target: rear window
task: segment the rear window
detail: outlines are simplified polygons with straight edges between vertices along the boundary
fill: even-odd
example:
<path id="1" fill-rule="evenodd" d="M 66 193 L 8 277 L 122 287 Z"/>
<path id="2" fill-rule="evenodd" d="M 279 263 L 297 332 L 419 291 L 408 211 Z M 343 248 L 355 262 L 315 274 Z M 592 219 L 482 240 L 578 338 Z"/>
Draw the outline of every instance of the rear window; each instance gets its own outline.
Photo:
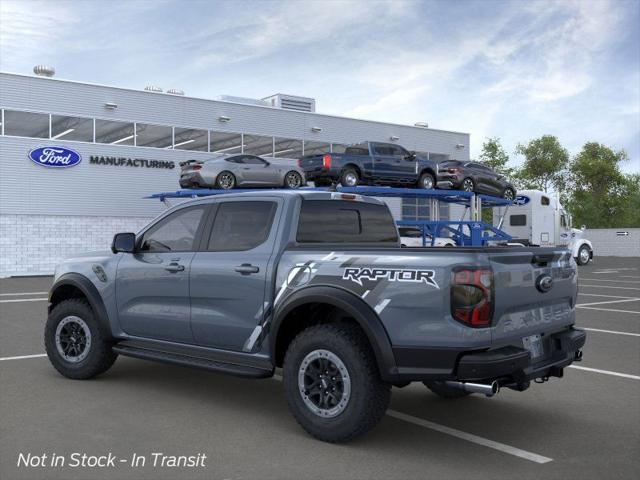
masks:
<path id="1" fill-rule="evenodd" d="M 305 243 L 397 243 L 397 234 L 394 221 L 387 207 L 383 205 L 341 200 L 306 200 L 302 204 L 297 234 L 297 242 Z"/>
<path id="2" fill-rule="evenodd" d="M 522 214 L 518 214 L 520 215 L 511 215 L 510 218 L 510 226 L 525 226 L 526 224 L 526 215 Z"/>

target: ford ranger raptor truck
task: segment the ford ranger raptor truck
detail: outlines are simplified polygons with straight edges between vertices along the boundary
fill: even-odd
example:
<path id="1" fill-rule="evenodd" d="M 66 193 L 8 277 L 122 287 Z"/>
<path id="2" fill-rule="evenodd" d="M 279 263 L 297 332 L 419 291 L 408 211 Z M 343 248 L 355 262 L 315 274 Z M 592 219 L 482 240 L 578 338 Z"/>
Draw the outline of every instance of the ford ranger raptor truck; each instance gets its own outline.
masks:
<path id="1" fill-rule="evenodd" d="M 308 433 L 323 441 L 342 442 L 367 432 L 381 420 L 390 401 L 391 387 L 420 381 L 440 397 L 455 398 L 477 393 L 493 396 L 502 388 L 525 391 L 532 382 L 562 376 L 564 368 L 580 358 L 586 334 L 574 327 L 577 290 L 576 263 L 564 248 L 506 247 L 438 249 L 428 248 L 401 248 L 397 229 L 387 206 L 379 200 L 346 193 L 313 191 L 237 192 L 189 201 L 170 209 L 138 233 L 120 233 L 114 237 L 111 251 L 83 254 L 65 261 L 57 267 L 50 294 L 44 338 L 48 357 L 59 373 L 72 379 L 88 379 L 107 372 L 120 355 L 254 378 L 269 378 L 281 367 L 285 397 L 293 416 Z"/>

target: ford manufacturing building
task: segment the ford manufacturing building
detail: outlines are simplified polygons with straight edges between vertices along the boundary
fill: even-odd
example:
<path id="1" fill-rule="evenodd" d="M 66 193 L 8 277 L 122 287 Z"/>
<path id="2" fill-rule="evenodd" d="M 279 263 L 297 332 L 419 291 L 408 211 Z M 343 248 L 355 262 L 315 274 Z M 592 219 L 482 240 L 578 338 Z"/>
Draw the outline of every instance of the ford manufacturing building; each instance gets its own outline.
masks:
<path id="1" fill-rule="evenodd" d="M 262 100 L 225 97 L 215 100 L 188 97 L 178 90 L 163 91 L 153 87 L 134 90 L 62 80 L 47 77 L 0 73 L 1 136 L 0 141 L 0 276 L 50 274 L 59 260 L 80 252 L 108 248 L 114 234 L 121 231 L 137 231 L 166 208 L 160 201 L 143 198 L 152 193 L 178 190 L 179 162 L 191 159 L 207 159 L 214 153 L 246 153 L 295 159 L 305 154 L 343 151 L 346 145 L 366 140 L 398 143 L 408 149 L 426 153 L 438 160 L 449 158 L 469 160 L 469 135 L 417 126 L 406 126 L 317 114 L 314 99 L 279 94 Z M 67 159 L 73 166 L 66 168 L 47 168 L 31 160 L 28 154 L 37 149 L 40 156 L 55 155 L 51 148 L 63 147 L 75 151 L 79 158 Z M 429 219 L 429 206 L 416 204 L 417 200 L 390 203 L 395 216 L 407 219 Z M 53 74 L 46 69 L 34 69 L 38 73 Z"/>

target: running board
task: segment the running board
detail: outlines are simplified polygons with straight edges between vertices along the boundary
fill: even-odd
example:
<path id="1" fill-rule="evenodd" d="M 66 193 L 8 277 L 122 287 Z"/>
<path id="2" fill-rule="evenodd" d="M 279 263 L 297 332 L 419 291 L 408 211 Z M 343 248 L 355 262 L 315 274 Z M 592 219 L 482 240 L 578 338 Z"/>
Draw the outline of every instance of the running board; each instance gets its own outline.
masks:
<path id="1" fill-rule="evenodd" d="M 237 376 L 253 378 L 266 378 L 273 376 L 273 370 L 269 370 L 247 366 L 227 363 L 204 358 L 186 355 L 124 345 L 116 345 L 112 347 L 114 352 L 126 356 L 142 359 L 201 369 Z"/>

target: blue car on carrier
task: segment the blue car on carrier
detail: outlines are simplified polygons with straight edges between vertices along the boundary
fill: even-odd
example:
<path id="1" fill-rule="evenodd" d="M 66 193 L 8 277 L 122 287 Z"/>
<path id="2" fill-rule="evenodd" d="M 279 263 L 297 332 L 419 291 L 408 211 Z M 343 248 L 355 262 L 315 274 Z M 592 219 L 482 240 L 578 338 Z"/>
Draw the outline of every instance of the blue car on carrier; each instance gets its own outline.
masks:
<path id="1" fill-rule="evenodd" d="M 374 142 L 363 142 L 347 147 L 343 154 L 329 153 L 306 156 L 299 160 L 299 166 L 304 170 L 307 181 L 313 181 L 316 186 L 325 186 L 338 182 L 344 186 L 351 187 L 364 184 L 414 187 L 426 189 L 436 188 L 436 181 L 438 173 L 438 166 L 437 162 L 421 157 L 397 144 Z"/>

